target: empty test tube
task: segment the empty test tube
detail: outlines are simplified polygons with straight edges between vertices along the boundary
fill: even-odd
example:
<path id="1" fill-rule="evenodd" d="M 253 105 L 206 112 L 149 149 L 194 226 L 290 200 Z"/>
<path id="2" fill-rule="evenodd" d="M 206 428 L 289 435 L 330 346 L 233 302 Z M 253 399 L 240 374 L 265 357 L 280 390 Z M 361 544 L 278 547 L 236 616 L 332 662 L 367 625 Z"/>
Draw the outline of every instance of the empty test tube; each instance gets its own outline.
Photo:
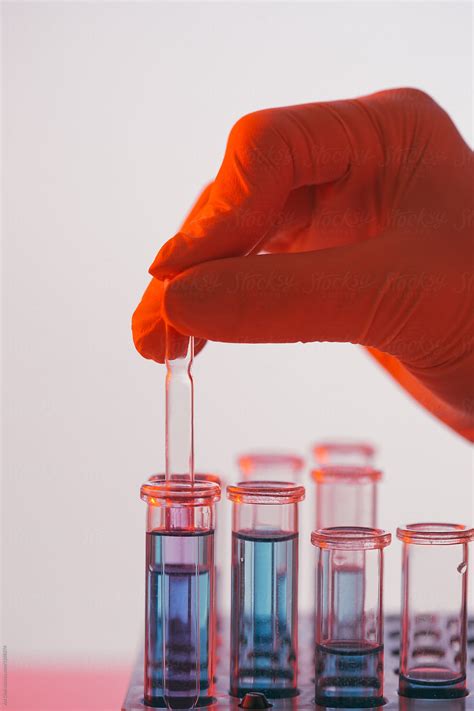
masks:
<path id="1" fill-rule="evenodd" d="M 416 523 L 397 529 L 397 537 L 403 542 L 402 561 L 402 609 L 399 690 L 402 696 L 419 698 L 446 699 L 466 696 L 467 587 L 468 583 L 468 543 L 474 539 L 474 529 L 458 524 L 438 523 Z"/>
<path id="2" fill-rule="evenodd" d="M 381 471 L 365 466 L 325 466 L 313 471 L 312 476 L 316 486 L 316 502 L 315 525 L 316 530 L 340 526 L 377 528 L 377 490 L 381 475 Z M 346 599 L 353 605 L 359 605 L 358 614 L 363 615 L 363 597 L 357 592 L 363 589 L 365 574 L 365 557 L 360 555 L 350 557 L 346 566 L 341 562 L 338 569 L 338 579 L 344 582 L 344 587 L 347 593 Z M 316 581 L 315 590 L 318 591 L 318 569 L 316 569 Z M 327 556 L 323 560 L 323 564 L 328 564 L 329 560 Z M 326 605 L 328 600 L 324 599 L 321 604 Z"/>
<path id="3" fill-rule="evenodd" d="M 141 487 L 141 497 L 147 504 L 145 659 L 144 666 L 144 695 L 146 704 L 171 708 L 190 708 L 199 703 L 209 703 L 213 696 L 215 663 L 214 541 L 215 516 L 215 502 L 220 498 L 220 486 L 214 482 L 202 480 L 194 483 L 181 479 L 166 480 L 165 475 L 157 475 Z"/>
<path id="4" fill-rule="evenodd" d="M 238 457 L 237 461 L 240 472 L 244 480 L 265 481 L 299 482 L 304 465 L 304 460 L 299 456 L 289 453 L 252 453 L 244 454 Z"/>
<path id="5" fill-rule="evenodd" d="M 332 441 L 324 441 L 316 443 L 313 447 L 313 453 L 317 466 L 373 466 L 376 452 L 375 447 L 367 442 L 343 440 L 334 440 Z"/>
<path id="6" fill-rule="evenodd" d="M 317 529 L 338 526 L 350 526 L 377 527 L 377 487 L 382 475 L 380 471 L 367 466 L 341 466 L 325 466 L 313 470 L 312 477 L 316 485 L 316 510 L 315 523 Z"/>
<path id="7" fill-rule="evenodd" d="M 304 487 L 290 483 L 276 482 L 244 482 L 227 488 L 228 498 L 233 502 L 232 525 L 232 603 L 230 688 L 231 695 L 241 697 L 250 692 L 261 692 L 272 698 L 291 697 L 297 695 L 297 617 L 298 591 L 298 503 L 304 499 Z"/>
<path id="8" fill-rule="evenodd" d="M 318 704 L 327 706 L 361 707 L 377 706 L 383 703 L 383 549 L 391 542 L 391 535 L 379 529 L 356 527 L 337 527 L 313 531 L 311 540 L 318 553 L 318 584 L 316 600 L 315 696 Z M 351 570 L 355 570 L 357 584 L 348 584 Z M 363 577 L 358 576 L 361 570 L 365 571 Z"/>

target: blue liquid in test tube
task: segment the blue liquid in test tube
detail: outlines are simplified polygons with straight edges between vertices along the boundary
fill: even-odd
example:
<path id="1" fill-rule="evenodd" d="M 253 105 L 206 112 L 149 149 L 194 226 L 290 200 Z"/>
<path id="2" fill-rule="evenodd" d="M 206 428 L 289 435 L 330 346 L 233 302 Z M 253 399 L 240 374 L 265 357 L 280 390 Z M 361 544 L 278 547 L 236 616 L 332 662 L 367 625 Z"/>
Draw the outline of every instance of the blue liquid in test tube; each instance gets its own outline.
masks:
<path id="1" fill-rule="evenodd" d="M 297 606 L 298 584 L 298 541 L 297 504 L 304 496 L 304 488 L 291 483 L 269 482 L 242 482 L 226 489 L 233 504 L 232 566 L 232 604 L 230 694 L 241 697 L 250 692 L 262 692 L 272 699 L 297 696 Z"/>
<path id="2" fill-rule="evenodd" d="M 383 692 L 384 651 L 383 644 L 383 550 L 391 541 L 391 535 L 379 529 L 359 527 L 334 527 L 314 531 L 311 540 L 318 549 L 318 581 L 316 599 L 315 690 L 316 701 L 319 705 L 352 708 L 377 707 L 384 703 Z"/>
<path id="3" fill-rule="evenodd" d="M 196 691 L 196 675 L 199 674 L 199 695 L 207 696 L 212 681 L 209 677 L 209 664 L 212 627 L 211 620 L 211 600 L 213 581 L 213 532 L 199 534 L 169 535 L 151 531 L 147 536 L 147 555 L 146 656 L 148 687 L 145 691 L 147 700 L 156 701 L 164 700 L 166 686 L 178 696 L 186 709 L 190 707 Z M 165 670 L 163 664 L 164 641 L 166 643 Z M 199 670 L 196 662 L 199 658 Z"/>
<path id="4" fill-rule="evenodd" d="M 296 647 L 297 643 L 295 605 L 298 534 L 265 533 L 257 534 L 240 532 L 233 534 L 232 607 L 233 612 L 232 627 L 233 640 L 240 640 L 231 664 L 237 669 L 235 694 L 242 697 L 247 691 L 272 690 L 276 694 L 288 695 L 287 690 L 293 688 L 296 680 Z"/>
<path id="5" fill-rule="evenodd" d="M 212 481 L 200 480 L 193 483 L 179 479 L 167 480 L 164 475 L 156 475 L 141 487 L 141 496 L 147 503 L 145 650 L 144 669 L 144 700 L 148 706 L 184 709 L 211 703 L 214 694 L 215 652 L 215 593 L 214 541 L 215 503 L 220 497 L 220 486 Z"/>

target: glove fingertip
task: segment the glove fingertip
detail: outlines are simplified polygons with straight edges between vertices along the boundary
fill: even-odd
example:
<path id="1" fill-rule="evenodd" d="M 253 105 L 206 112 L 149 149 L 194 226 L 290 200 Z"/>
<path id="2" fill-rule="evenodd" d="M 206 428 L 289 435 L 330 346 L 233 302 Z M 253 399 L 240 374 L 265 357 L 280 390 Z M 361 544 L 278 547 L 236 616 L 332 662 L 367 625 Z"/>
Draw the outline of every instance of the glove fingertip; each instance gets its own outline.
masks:
<path id="1" fill-rule="evenodd" d="M 175 276 L 177 272 L 171 268 L 167 263 L 157 262 L 159 263 L 154 263 L 149 267 L 148 272 L 150 275 L 158 280 L 163 281 L 171 279 Z"/>
<path id="2" fill-rule="evenodd" d="M 183 250 L 179 248 L 183 238 L 182 234 L 178 233 L 162 246 L 150 267 L 148 271 L 155 278 L 160 280 L 171 279 L 187 266 L 180 263 L 179 255 Z"/>
<path id="3" fill-rule="evenodd" d="M 139 311 L 139 306 L 132 317 L 132 336 L 134 345 L 139 354 L 146 359 L 161 363 L 165 363 L 165 351 L 166 335 L 163 322 L 156 323 L 152 324 L 146 320 L 143 320 Z"/>

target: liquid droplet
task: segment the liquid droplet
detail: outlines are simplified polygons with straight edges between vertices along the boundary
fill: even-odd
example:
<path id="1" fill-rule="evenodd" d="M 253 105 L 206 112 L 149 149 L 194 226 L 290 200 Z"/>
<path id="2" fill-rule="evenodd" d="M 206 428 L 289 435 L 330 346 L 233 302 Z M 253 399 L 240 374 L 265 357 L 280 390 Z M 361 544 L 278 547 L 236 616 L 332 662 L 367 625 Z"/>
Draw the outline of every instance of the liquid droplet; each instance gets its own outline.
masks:
<path id="1" fill-rule="evenodd" d="M 466 572 L 467 568 L 467 563 L 464 561 L 457 566 L 457 569 L 460 574 L 464 574 Z"/>

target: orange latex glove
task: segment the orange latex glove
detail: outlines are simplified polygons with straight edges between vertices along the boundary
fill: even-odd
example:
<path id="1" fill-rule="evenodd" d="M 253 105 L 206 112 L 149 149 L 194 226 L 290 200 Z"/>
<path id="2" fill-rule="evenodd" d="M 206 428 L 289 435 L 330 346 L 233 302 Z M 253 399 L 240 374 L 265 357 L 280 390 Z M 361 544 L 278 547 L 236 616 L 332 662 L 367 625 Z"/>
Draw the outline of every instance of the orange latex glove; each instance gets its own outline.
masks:
<path id="1" fill-rule="evenodd" d="M 447 114 L 425 93 L 411 89 L 397 89 L 355 99 L 270 109 L 243 116 L 232 129 L 221 168 L 214 182 L 206 189 L 179 232 L 162 247 L 149 271 L 154 277 L 134 315 L 133 331 L 136 348 L 146 357 L 163 362 L 165 317 L 179 333 L 197 336 L 201 348 L 206 339 L 230 342 L 283 342 L 336 341 L 362 344 L 427 409 L 467 438 L 474 439 L 474 317 L 472 153 Z M 163 292 L 162 279 L 172 279 Z"/>

